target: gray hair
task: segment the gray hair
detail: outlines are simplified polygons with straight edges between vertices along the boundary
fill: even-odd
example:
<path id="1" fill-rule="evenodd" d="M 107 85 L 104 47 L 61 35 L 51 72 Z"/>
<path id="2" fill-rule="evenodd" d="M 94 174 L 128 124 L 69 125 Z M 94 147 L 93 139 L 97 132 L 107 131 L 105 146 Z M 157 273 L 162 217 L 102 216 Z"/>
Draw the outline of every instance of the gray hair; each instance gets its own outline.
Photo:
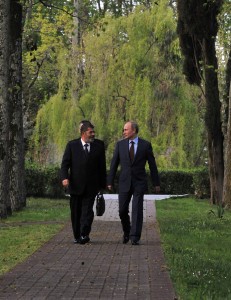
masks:
<path id="1" fill-rule="evenodd" d="M 94 126 L 90 121 L 86 120 L 82 120 L 79 124 L 79 130 L 81 134 L 84 132 L 85 132 L 89 129 L 87 128 L 90 128 L 94 129 Z"/>

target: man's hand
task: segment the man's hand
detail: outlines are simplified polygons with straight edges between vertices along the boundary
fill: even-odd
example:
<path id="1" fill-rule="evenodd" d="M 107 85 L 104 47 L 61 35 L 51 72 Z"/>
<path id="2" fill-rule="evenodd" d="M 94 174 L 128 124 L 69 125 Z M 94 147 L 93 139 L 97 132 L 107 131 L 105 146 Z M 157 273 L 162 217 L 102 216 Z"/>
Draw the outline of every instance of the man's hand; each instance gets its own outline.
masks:
<path id="1" fill-rule="evenodd" d="M 63 187 L 66 188 L 69 186 L 69 180 L 68 179 L 64 179 L 62 182 Z"/>
<path id="2" fill-rule="evenodd" d="M 109 191 L 112 191 L 113 188 L 112 185 L 108 185 L 107 187 Z"/>
<path id="3" fill-rule="evenodd" d="M 154 186 L 154 193 L 160 193 L 160 186 Z"/>

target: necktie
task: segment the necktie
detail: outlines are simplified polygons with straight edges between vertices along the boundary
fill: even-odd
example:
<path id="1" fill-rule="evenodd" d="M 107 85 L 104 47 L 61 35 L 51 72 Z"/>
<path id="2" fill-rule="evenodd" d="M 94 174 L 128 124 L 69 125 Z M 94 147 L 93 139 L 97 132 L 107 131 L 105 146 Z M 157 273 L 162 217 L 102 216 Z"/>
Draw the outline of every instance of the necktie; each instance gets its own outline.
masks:
<path id="1" fill-rule="evenodd" d="M 88 157 L 89 152 L 88 149 L 88 145 L 87 142 L 84 146 L 84 150 L 85 150 L 86 157 Z"/>
<path id="2" fill-rule="evenodd" d="M 134 143 L 132 140 L 130 143 L 130 148 L 129 152 L 131 161 L 135 160 L 134 159 Z"/>

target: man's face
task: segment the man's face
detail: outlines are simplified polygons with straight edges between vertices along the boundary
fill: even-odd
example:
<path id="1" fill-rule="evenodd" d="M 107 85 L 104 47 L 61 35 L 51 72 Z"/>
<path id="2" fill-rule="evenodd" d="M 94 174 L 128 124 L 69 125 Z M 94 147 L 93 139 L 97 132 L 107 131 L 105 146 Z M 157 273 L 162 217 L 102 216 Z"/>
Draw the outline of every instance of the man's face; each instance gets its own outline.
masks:
<path id="1" fill-rule="evenodd" d="M 95 136 L 95 132 L 93 128 L 88 128 L 87 131 L 85 131 L 82 135 L 82 139 L 83 139 L 85 143 L 90 143 L 94 141 Z"/>
<path id="2" fill-rule="evenodd" d="M 129 122 L 125 124 L 123 130 L 123 136 L 124 138 L 133 139 L 137 136 L 136 135 L 135 129 L 132 129 L 132 126 L 130 122 Z"/>

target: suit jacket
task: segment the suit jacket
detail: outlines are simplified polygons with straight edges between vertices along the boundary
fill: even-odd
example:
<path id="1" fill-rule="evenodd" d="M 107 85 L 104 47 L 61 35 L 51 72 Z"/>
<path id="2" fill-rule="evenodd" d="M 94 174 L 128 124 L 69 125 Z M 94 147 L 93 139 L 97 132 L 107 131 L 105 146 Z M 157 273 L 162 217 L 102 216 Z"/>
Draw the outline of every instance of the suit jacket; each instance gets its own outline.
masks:
<path id="1" fill-rule="evenodd" d="M 146 162 L 148 162 L 151 176 L 152 180 L 154 186 L 159 186 L 160 184 L 158 172 L 152 148 L 151 143 L 138 137 L 138 145 L 135 157 L 132 163 L 129 154 L 129 140 L 125 139 L 117 142 L 116 146 L 112 160 L 109 174 L 108 179 L 108 185 L 113 185 L 114 180 L 119 163 L 121 167 L 119 182 L 119 192 L 127 192 L 130 190 L 131 182 L 136 190 L 143 193 L 146 193 L 148 189 L 147 179 L 147 175 L 145 169 Z"/>
<path id="2" fill-rule="evenodd" d="M 87 187 L 88 194 L 94 195 L 98 193 L 100 189 L 104 189 L 106 186 L 106 170 L 105 149 L 103 141 L 97 140 L 90 144 L 90 151 L 87 158 L 80 139 L 81 138 L 70 141 L 67 145 L 63 157 L 61 167 L 61 180 L 69 179 L 70 183 L 69 188 L 69 193 L 72 195 L 80 195 L 84 193 Z"/>

